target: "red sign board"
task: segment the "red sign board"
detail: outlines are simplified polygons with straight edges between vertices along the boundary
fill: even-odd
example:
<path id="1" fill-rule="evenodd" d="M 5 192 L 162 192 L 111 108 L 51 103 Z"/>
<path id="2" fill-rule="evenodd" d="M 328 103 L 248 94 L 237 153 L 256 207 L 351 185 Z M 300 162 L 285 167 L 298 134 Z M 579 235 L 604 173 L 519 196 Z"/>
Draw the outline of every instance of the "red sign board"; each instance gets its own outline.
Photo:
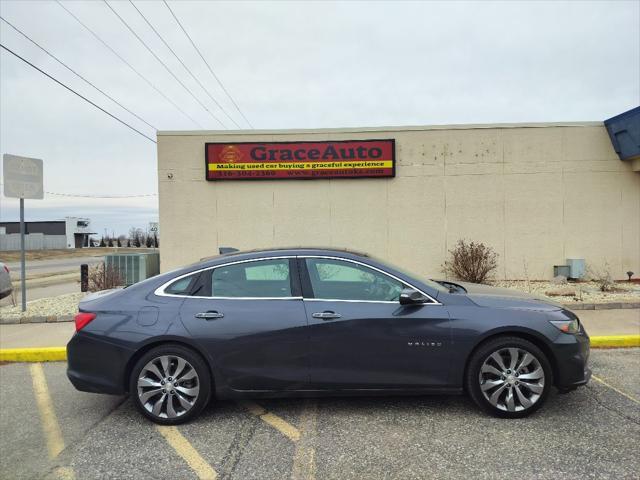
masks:
<path id="1" fill-rule="evenodd" d="M 395 177 L 395 141 L 391 139 L 381 140 L 299 142 L 254 142 L 232 143 L 206 143 L 205 149 L 206 165 L 206 179 L 211 181 L 218 180 L 251 179 L 295 179 Z"/>

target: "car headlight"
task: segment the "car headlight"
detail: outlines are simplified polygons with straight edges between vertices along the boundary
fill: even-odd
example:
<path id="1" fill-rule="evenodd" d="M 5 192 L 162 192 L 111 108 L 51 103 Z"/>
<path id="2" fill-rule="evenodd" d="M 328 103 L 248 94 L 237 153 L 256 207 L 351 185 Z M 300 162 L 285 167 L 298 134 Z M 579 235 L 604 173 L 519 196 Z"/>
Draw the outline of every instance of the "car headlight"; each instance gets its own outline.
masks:
<path id="1" fill-rule="evenodd" d="M 551 320 L 550 323 L 564 333 L 573 334 L 579 333 L 580 329 L 580 324 L 577 318 L 566 320 Z"/>

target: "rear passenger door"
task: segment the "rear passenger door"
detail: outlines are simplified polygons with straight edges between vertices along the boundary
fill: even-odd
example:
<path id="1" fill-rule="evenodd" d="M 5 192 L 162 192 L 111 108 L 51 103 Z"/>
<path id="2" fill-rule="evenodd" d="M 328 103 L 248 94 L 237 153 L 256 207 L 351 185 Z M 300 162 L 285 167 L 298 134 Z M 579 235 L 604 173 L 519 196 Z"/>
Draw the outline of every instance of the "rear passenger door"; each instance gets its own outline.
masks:
<path id="1" fill-rule="evenodd" d="M 227 386 L 234 390 L 247 390 L 270 391 L 304 389 L 308 383 L 308 370 L 306 360 L 308 345 L 305 329 L 307 325 L 295 260 L 291 258 L 266 258 L 231 263 L 203 271 L 199 280 L 200 290 L 193 296 L 186 298 L 181 309 L 182 321 L 191 334 L 206 351 L 210 357 L 213 368 Z"/>

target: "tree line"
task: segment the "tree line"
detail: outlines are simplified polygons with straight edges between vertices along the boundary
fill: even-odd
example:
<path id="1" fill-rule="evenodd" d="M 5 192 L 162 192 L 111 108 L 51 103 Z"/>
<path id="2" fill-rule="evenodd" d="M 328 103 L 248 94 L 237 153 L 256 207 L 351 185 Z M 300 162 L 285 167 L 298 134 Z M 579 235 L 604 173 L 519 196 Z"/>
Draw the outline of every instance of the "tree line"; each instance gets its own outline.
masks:
<path id="1" fill-rule="evenodd" d="M 146 232 L 140 228 L 132 227 L 127 235 L 112 236 L 106 235 L 101 236 L 98 247 L 119 247 L 140 248 L 144 247 L 149 248 L 159 248 L 159 240 L 156 232 Z"/>

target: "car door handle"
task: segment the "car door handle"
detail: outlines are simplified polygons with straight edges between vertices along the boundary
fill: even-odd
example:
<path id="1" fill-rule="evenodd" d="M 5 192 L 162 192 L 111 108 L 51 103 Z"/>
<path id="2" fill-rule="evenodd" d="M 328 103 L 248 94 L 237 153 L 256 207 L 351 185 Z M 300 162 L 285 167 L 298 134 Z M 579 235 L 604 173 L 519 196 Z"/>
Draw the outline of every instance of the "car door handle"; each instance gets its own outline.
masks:
<path id="1" fill-rule="evenodd" d="M 195 314 L 195 318 L 204 319 L 208 320 L 222 318 L 224 317 L 224 314 L 216 311 L 210 311 L 206 312 L 203 312 Z"/>
<path id="2" fill-rule="evenodd" d="M 330 311 L 325 311 L 323 312 L 317 312 L 312 314 L 312 318 L 317 318 L 325 320 L 329 320 L 334 319 L 341 318 L 341 314 Z"/>

